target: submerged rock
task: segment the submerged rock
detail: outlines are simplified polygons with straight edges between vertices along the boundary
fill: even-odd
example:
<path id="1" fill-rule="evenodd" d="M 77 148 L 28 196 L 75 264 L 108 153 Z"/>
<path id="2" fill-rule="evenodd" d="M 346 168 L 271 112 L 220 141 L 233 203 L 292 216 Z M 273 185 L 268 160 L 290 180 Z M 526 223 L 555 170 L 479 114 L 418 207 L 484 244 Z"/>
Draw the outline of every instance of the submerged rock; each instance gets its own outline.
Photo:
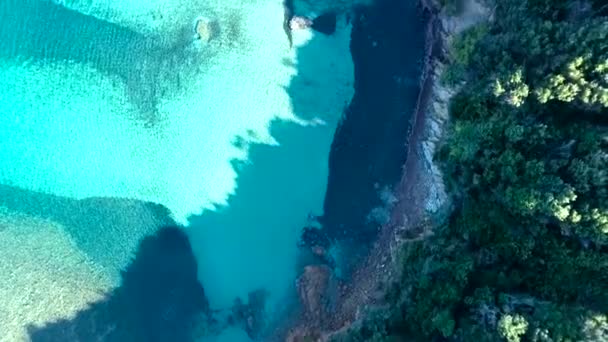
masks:
<path id="1" fill-rule="evenodd" d="M 313 22 L 309 19 L 304 17 L 299 16 L 295 16 L 290 19 L 289 25 L 291 30 L 304 29 L 311 27 Z"/>
<path id="2" fill-rule="evenodd" d="M 298 279 L 296 284 L 299 298 L 302 310 L 299 324 L 288 332 L 286 337 L 286 341 L 294 342 L 299 341 L 316 341 L 321 337 L 333 318 L 334 308 L 338 293 L 338 282 L 329 266 L 325 265 L 309 265 L 304 268 L 304 272 Z"/>
<path id="3" fill-rule="evenodd" d="M 337 312 L 336 305 L 339 294 L 338 287 L 338 281 L 330 267 L 326 265 L 310 265 L 304 267 L 304 271 L 298 279 L 296 286 L 297 287 L 301 308 L 299 323 L 287 332 L 284 340 L 290 342 L 318 341 L 323 339 L 323 337 L 331 328 Z"/>
<path id="4" fill-rule="evenodd" d="M 196 21 L 194 30 L 196 35 L 198 39 L 204 42 L 208 42 L 210 41 L 219 35 L 220 31 L 219 23 L 215 20 L 207 19 L 208 18 L 199 17 Z"/>
<path id="5" fill-rule="evenodd" d="M 266 314 L 265 310 L 268 293 L 265 289 L 259 289 L 248 293 L 248 303 L 244 304 L 240 298 L 236 299 L 232 308 L 230 316 L 228 317 L 226 326 L 237 326 L 243 329 L 251 339 L 258 339 L 266 325 Z"/>

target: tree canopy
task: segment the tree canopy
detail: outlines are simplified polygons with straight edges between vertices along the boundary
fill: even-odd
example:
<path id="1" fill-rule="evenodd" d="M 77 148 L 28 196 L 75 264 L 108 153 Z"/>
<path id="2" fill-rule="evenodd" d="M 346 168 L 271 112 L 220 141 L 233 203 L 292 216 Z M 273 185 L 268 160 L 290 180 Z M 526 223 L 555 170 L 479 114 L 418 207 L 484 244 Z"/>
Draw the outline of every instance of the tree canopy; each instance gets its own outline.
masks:
<path id="1" fill-rule="evenodd" d="M 608 341 L 608 7 L 604 1 L 550 0 L 501 0 L 491 5 L 495 12 L 492 21 L 470 29 L 454 39 L 451 48 L 451 62 L 443 81 L 453 84 L 464 82 L 464 87 L 452 100 L 450 106 L 451 121 L 446 141 L 437 158 L 454 199 L 455 209 L 447 223 L 436 228 L 433 237 L 404 244 L 401 277 L 386 295 L 391 307 L 352 333 L 349 339 L 386 341 L 401 335 L 410 340 L 430 341 L 447 339 L 457 341 Z"/>

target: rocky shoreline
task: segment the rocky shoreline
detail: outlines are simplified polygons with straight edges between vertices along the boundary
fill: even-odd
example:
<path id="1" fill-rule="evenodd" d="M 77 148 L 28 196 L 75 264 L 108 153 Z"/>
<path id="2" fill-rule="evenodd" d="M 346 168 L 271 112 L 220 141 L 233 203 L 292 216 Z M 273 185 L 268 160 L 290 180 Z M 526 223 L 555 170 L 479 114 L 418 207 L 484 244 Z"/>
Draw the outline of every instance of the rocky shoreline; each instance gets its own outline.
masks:
<path id="1" fill-rule="evenodd" d="M 331 270 L 323 266 L 309 266 L 299 281 L 300 300 L 305 313 L 289 332 L 286 341 L 328 341 L 360 325 L 367 311 L 385 307 L 384 294 L 387 286 L 396 275 L 397 269 L 398 252 L 404 243 L 424 238 L 432 233 L 432 228 L 447 218 L 451 207 L 439 167 L 434 160 L 435 153 L 441 143 L 444 130 L 449 121 L 448 104 L 458 87 L 449 87 L 441 84 L 440 77 L 449 59 L 447 45 L 454 35 L 489 17 L 489 11 L 475 0 L 465 1 L 463 11 L 457 16 L 451 16 L 442 11 L 438 0 L 420 0 L 421 12 L 428 18 L 425 36 L 425 55 L 418 97 L 407 142 L 407 157 L 400 182 L 394 189 L 396 200 L 391 210 L 390 220 L 383 226 L 373 247 L 367 257 L 354 273 L 348 284 L 340 284 L 332 308 L 319 306 L 329 294 Z"/>
<path id="2" fill-rule="evenodd" d="M 420 82 L 420 90 L 406 141 L 407 151 L 407 160 L 404 166 L 401 180 L 394 190 L 397 201 L 392 209 L 389 222 L 383 226 L 374 245 L 367 256 L 356 270 L 348 283 L 338 285 L 334 308 L 319 307 L 330 288 L 326 284 L 330 283 L 331 271 L 325 266 L 308 266 L 298 281 L 298 290 L 303 312 L 301 319 L 295 322 L 284 340 L 293 342 L 310 340 L 319 341 L 326 341 L 361 323 L 363 308 L 383 306 L 384 284 L 388 283 L 392 275 L 392 266 L 396 251 L 402 240 L 399 236 L 424 218 L 423 212 L 416 209 L 425 208 L 429 192 L 428 185 L 431 181 L 427 175 L 427 160 L 421 160 L 422 142 L 426 140 L 427 126 L 426 114 L 429 102 L 433 97 L 432 91 L 435 80 L 433 69 L 439 45 L 437 11 L 421 2 L 422 15 L 428 16 L 426 31 L 425 55 Z M 423 183 L 417 183 L 424 178 Z"/>

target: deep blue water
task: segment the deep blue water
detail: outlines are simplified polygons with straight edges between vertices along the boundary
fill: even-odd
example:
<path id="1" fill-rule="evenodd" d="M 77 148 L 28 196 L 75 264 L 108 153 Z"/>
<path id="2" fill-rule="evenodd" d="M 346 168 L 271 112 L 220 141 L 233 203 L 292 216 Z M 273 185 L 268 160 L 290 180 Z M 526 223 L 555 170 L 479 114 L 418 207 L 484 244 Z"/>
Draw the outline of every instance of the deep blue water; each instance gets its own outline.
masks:
<path id="1" fill-rule="evenodd" d="M 416 1 L 378 0 L 375 7 L 361 9 L 355 17 L 351 45 L 351 50 L 355 67 L 355 96 L 346 111 L 345 119 L 338 128 L 333 140 L 329 160 L 330 171 L 324 204 L 323 231 L 328 238 L 338 242 L 351 253 L 363 254 L 376 236 L 382 220 L 369 215 L 376 209 L 384 209 L 387 204 L 382 194 L 391 189 L 400 181 L 406 157 L 407 138 L 420 87 L 419 81 L 424 55 L 424 37 L 425 19 Z M 359 260 L 352 255 L 344 256 L 345 260 Z"/>

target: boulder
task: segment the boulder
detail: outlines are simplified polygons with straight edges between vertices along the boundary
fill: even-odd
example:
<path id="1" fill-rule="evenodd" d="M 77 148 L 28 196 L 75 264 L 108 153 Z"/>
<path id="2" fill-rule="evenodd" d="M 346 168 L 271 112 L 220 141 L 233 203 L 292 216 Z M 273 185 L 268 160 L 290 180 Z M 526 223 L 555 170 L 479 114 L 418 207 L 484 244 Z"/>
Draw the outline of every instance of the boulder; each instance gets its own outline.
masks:
<path id="1" fill-rule="evenodd" d="M 289 25 L 291 30 L 297 30 L 306 29 L 311 27 L 313 23 L 313 21 L 305 17 L 299 16 L 294 16 L 289 20 Z"/>
<path id="2" fill-rule="evenodd" d="M 217 21 L 202 17 L 198 17 L 195 23 L 195 28 L 194 28 L 197 39 L 207 43 L 219 35 L 220 27 Z"/>

